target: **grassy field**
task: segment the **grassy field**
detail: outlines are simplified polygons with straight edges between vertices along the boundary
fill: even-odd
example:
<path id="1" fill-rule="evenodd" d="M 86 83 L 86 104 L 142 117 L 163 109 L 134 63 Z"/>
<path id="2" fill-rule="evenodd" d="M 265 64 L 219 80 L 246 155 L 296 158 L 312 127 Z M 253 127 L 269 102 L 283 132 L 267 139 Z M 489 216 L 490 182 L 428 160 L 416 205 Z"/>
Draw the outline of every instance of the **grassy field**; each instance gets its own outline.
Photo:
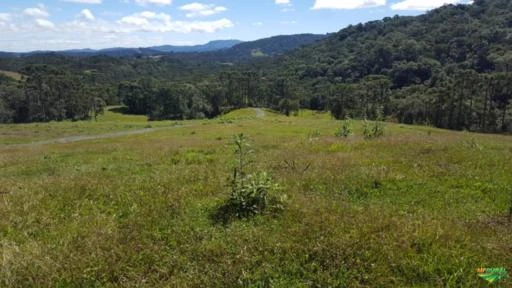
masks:
<path id="1" fill-rule="evenodd" d="M 128 116 L 110 111 L 120 107 L 113 106 L 108 108 L 103 115 L 98 116 L 97 120 L 83 121 L 68 121 L 48 123 L 33 123 L 21 125 L 15 124 L 0 124 L 0 145 L 4 144 L 7 145 L 26 144 L 42 142 L 57 139 L 64 139 L 68 137 L 100 135 L 116 132 L 121 132 L 136 131 L 151 128 L 167 128 L 183 124 L 175 121 L 167 121 L 149 122 L 145 116 L 136 116 L 132 115 Z"/>
<path id="2" fill-rule="evenodd" d="M 284 117 L 266 110 L 263 115 L 251 109 L 234 112 L 218 119 L 175 122 L 148 122 L 142 117 L 108 113 L 97 121 L 0 126 L 0 287 L 490 287 L 475 271 L 480 267 L 505 267 L 512 273 L 512 222 L 507 218 L 512 194 L 512 140 L 510 136 L 482 135 L 387 123 L 385 136 L 370 140 L 362 138 L 362 123 L 355 121 L 355 135 L 346 139 L 333 136 L 342 123 L 326 115 L 303 110 L 297 117 Z M 285 209 L 281 214 L 260 216 L 223 225 L 212 221 L 211 214 L 228 198 L 230 177 L 234 163 L 232 136 L 241 132 L 249 136 L 254 150 L 254 169 L 269 171 L 286 196 Z M 90 135 L 144 128 L 149 126 L 160 128 L 150 133 L 59 144 L 12 145 L 86 134 Z M 511 287 L 511 277 L 496 283 L 491 287 Z"/>
<path id="3" fill-rule="evenodd" d="M 19 73 L 10 71 L 0 70 L 0 74 L 1 74 L 14 79 L 19 81 L 23 79 L 23 75 Z"/>

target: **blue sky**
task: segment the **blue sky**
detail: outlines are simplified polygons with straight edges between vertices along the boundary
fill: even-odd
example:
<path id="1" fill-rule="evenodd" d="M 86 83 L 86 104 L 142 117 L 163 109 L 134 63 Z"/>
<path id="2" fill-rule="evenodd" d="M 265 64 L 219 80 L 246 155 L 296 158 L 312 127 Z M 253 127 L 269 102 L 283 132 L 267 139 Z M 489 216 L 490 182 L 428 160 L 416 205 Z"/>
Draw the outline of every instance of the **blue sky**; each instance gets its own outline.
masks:
<path id="1" fill-rule="evenodd" d="M 237 39 L 246 41 L 283 34 L 335 32 L 349 25 L 395 15 L 417 15 L 434 8 L 451 3 L 468 3 L 469 0 L 270 0 L 207 0 L 203 1 L 171 0 L 44 0 L 36 1 L 14 0 L 0 0 L 0 51 L 64 50 L 65 49 L 123 47 L 144 47 L 163 44 L 180 45 L 202 44 L 212 40 L 225 39 Z"/>

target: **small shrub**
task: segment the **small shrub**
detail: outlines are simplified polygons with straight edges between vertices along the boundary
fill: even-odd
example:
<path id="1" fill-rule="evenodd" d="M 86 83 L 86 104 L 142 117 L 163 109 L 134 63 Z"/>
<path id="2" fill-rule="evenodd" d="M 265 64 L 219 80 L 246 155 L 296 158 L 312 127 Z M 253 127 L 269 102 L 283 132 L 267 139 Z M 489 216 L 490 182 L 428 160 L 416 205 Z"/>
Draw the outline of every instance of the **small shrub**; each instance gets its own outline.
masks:
<path id="1" fill-rule="evenodd" d="M 381 121 L 376 121 L 370 122 L 365 119 L 363 125 L 363 133 L 364 137 L 369 139 L 373 138 L 377 138 L 383 136 L 384 134 L 385 127 L 383 122 Z"/>
<path id="2" fill-rule="evenodd" d="M 233 171 L 233 176 L 230 183 L 231 189 L 230 197 L 219 208 L 213 216 L 214 220 L 226 223 L 236 218 L 240 219 L 249 217 L 260 214 L 271 213 L 275 213 L 283 210 L 283 198 L 278 198 L 274 195 L 279 190 L 279 186 L 265 171 L 253 173 L 248 173 L 252 162 L 249 156 L 253 153 L 247 137 L 243 134 L 239 134 L 234 137 L 233 145 L 235 146 L 234 153 L 236 157 L 236 166 Z"/>
<path id="3" fill-rule="evenodd" d="M 346 118 L 343 122 L 342 126 L 335 134 L 336 137 L 342 137 L 346 138 L 353 135 L 352 121 L 350 118 Z"/>
<path id="4" fill-rule="evenodd" d="M 225 213 L 229 216 L 240 218 L 246 218 L 258 214 L 263 214 L 266 212 L 275 212 L 282 209 L 282 202 L 270 195 L 278 191 L 279 187 L 266 172 L 258 172 L 260 173 L 250 174 L 245 177 L 244 181 L 234 181 L 232 185 L 232 190 L 229 198 L 223 207 Z"/>

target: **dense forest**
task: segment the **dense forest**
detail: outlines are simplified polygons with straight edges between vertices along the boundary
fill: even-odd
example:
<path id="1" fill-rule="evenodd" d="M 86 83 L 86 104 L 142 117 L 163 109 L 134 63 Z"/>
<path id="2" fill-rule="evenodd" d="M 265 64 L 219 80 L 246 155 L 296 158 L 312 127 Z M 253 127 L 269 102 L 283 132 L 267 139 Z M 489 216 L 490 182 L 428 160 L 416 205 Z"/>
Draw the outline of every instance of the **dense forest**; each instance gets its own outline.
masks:
<path id="1" fill-rule="evenodd" d="M 19 82 L 5 77 L 0 78 L 0 122 L 24 122 L 90 118 L 97 114 L 105 104 L 125 104 L 131 113 L 148 115 L 150 119 L 185 119 L 213 117 L 235 108 L 253 106 L 268 107 L 289 115 L 300 108 L 330 111 L 337 120 L 348 117 L 373 119 L 384 117 L 390 121 L 431 125 L 450 129 L 492 132 L 512 132 L 512 113 L 510 107 L 512 93 L 512 2 L 505 0 L 475 0 L 472 5 L 448 5 L 416 17 L 395 17 L 347 27 L 336 33 L 313 39 L 309 36 L 284 36 L 236 45 L 230 49 L 204 53 L 179 53 L 142 57 L 116 57 L 98 56 L 82 58 L 52 54 L 0 59 L 0 69 L 19 72 L 25 76 Z M 303 48 L 292 49 L 307 43 Z"/>
<path id="2" fill-rule="evenodd" d="M 495 132 L 512 130 L 509 105 L 512 91 L 512 49 L 512 2 L 505 0 L 480 0 L 471 5 L 450 5 L 439 8 L 417 17 L 395 17 L 348 27 L 321 43 L 295 51 L 286 59 L 287 71 L 291 77 L 297 77 L 307 88 L 307 94 L 311 96 L 311 109 L 330 109 L 335 117 L 342 118 L 348 114 L 359 117 L 375 117 L 377 110 L 381 109 L 387 117 L 406 123 L 423 123 L 445 128 Z"/>
<path id="3" fill-rule="evenodd" d="M 77 76 L 44 65 L 38 66 L 33 65 L 27 67 L 21 71 L 26 76 L 26 80 L 22 81 L 15 81 L 8 77 L 0 75 L 0 122 L 14 122 L 18 123 L 23 122 L 44 122 L 54 120 L 58 121 L 67 119 L 80 120 L 89 119 L 95 117 L 102 112 L 105 105 L 104 97 L 101 92 L 90 86 L 84 85 Z"/>

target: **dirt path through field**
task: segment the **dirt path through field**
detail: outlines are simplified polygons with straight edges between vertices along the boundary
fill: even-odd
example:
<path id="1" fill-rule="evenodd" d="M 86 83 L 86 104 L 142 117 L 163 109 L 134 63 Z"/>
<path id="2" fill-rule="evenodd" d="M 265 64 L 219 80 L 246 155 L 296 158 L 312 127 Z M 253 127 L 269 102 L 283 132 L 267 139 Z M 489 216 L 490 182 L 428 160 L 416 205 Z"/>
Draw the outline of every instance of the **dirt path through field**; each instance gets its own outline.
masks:
<path id="1" fill-rule="evenodd" d="M 0 145 L 0 148 L 10 148 L 31 147 L 43 145 L 54 144 L 61 144 L 77 142 L 82 141 L 104 139 L 113 138 L 125 136 L 145 134 L 157 131 L 174 128 L 181 127 L 185 126 L 172 126 L 174 127 L 156 128 L 148 128 L 136 130 L 115 132 L 96 135 L 83 135 L 71 136 L 54 139 L 40 141 L 29 143 L 16 144 Z"/>
<path id="2" fill-rule="evenodd" d="M 182 126 L 178 126 L 159 128 L 148 128 L 136 130 L 115 132 L 95 135 L 81 135 L 64 137 L 55 139 L 45 140 L 35 142 L 18 144 L 14 144 L 0 145 L 0 148 L 11 148 L 34 147 L 43 145 L 54 144 L 62 144 L 69 143 L 92 140 L 104 139 L 120 137 L 125 136 L 145 134 L 157 131 L 174 128 L 183 127 L 187 127 L 184 125 L 180 125 Z M 260 108 L 254 108 L 255 113 L 257 118 L 262 118 L 266 116 L 266 114 L 264 110 Z"/>

